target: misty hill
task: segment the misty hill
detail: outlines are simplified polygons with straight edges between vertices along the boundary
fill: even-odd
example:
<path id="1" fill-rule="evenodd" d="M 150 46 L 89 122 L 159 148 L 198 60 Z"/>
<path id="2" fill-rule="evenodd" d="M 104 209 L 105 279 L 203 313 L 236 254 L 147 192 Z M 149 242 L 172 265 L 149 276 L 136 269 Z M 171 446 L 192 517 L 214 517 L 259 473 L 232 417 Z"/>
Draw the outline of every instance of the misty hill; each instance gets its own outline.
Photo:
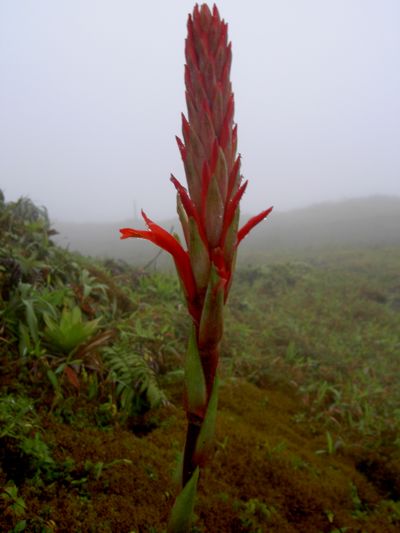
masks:
<path id="1" fill-rule="evenodd" d="M 242 246 L 247 250 L 278 250 L 327 247 L 332 246 L 375 246 L 396 245 L 400 244 L 400 197 L 391 197 L 377 196 L 368 198 L 354 199 L 337 202 L 329 202 L 313 205 L 309 207 L 281 213 L 273 213 L 265 224 L 255 228 L 250 237 Z"/>
<path id="2" fill-rule="evenodd" d="M 243 250 L 247 254 L 255 252 L 282 251 L 335 246 L 359 246 L 400 245 L 400 197 L 374 197 L 317 204 L 306 208 L 284 212 L 274 211 L 266 222 L 260 224 L 244 242 L 242 246 Z M 118 223 L 99 224 L 91 223 L 54 223 L 55 227 L 59 233 L 54 240 L 60 245 L 85 254 L 102 257 L 119 258 L 134 262 L 142 265 L 154 258 L 157 253 L 157 248 L 142 240 L 120 241 L 118 228 L 123 227 L 143 227 L 142 221 L 129 220 Z M 163 227 L 177 231 L 179 227 L 178 219 L 161 222 Z M 245 221 L 247 217 L 243 216 L 241 220 Z"/>

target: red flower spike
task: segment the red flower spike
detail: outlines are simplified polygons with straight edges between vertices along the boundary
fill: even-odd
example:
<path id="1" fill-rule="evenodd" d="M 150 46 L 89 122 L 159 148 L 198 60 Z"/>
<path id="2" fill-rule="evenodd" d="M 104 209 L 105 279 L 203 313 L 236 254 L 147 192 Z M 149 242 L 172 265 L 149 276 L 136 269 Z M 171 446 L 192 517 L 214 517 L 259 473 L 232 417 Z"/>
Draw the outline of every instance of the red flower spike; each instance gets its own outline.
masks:
<path id="1" fill-rule="evenodd" d="M 274 207 L 270 207 L 270 208 L 253 217 L 238 231 L 237 238 L 237 247 L 240 243 L 255 226 L 269 215 L 273 208 Z"/>
<path id="2" fill-rule="evenodd" d="M 176 139 L 185 170 L 187 189 L 171 174 L 171 180 L 177 192 L 177 209 L 188 251 L 181 246 L 180 241 L 141 212 L 148 229 L 142 230 L 121 228 L 121 238 L 142 238 L 154 243 L 172 255 L 185 293 L 188 309 L 193 321 L 193 335 L 191 340 L 196 352 L 194 380 L 186 376 L 188 390 L 196 402 L 187 402 L 188 431 L 182 466 L 182 487 L 190 482 L 205 458 L 204 450 L 210 449 L 216 410 L 217 370 L 223 326 L 223 310 L 230 289 L 238 245 L 253 228 L 271 212 L 271 208 L 252 218 L 239 230 L 240 203 L 247 186 L 240 173 L 241 159 L 237 154 L 237 127 L 234 123 L 234 98 L 230 77 L 232 58 L 231 44 L 228 40 L 227 24 L 222 20 L 215 3 L 211 10 L 206 4 L 196 5 L 187 22 L 187 38 L 185 42 L 185 79 L 187 114 L 182 116 L 182 136 Z M 182 499 L 180 494 L 168 530 L 177 531 L 176 524 L 188 523 L 185 509 L 180 512 Z M 205 394 L 196 396 L 196 375 L 204 378 Z M 183 515 L 185 522 L 179 522 Z"/>
<path id="3" fill-rule="evenodd" d="M 171 180 L 177 191 L 181 223 L 184 227 L 186 242 L 190 251 L 191 231 L 197 231 L 221 278 L 229 281 L 225 286 L 225 296 L 229 289 L 234 261 L 234 249 L 257 223 L 267 216 L 270 210 L 265 211 L 250 220 L 238 232 L 239 205 L 248 183 L 241 184 L 242 178 L 240 172 L 241 160 L 237 153 L 237 127 L 234 123 L 234 99 L 230 78 L 232 55 L 231 44 L 228 40 L 228 25 L 222 20 L 215 4 L 210 9 L 206 4 L 196 5 L 187 22 L 187 37 L 185 43 L 185 54 L 186 62 L 184 75 L 186 91 L 187 117 L 182 113 L 182 138 L 176 138 L 180 154 L 184 164 L 187 184 L 187 189 L 172 175 Z M 146 239 L 160 246 L 172 255 L 188 296 L 188 303 L 192 316 L 201 316 L 205 295 L 193 288 L 193 273 L 191 269 L 188 254 L 174 237 L 143 215 L 150 230 L 122 229 L 121 238 L 133 237 Z M 190 229 L 189 218 L 194 221 Z"/>

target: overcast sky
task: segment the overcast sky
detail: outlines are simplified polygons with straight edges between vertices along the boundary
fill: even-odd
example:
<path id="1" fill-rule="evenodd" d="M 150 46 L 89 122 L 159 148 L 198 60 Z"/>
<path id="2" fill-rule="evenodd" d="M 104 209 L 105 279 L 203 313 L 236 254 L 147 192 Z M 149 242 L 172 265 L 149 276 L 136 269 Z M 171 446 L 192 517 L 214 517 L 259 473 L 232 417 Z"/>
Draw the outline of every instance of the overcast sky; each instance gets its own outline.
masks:
<path id="1" fill-rule="evenodd" d="M 183 73 L 186 20 L 195 3 L 185 0 L 0 0 L 0 186 L 9 201 L 23 195 L 48 208 L 53 221 L 115 221 L 129 218 L 142 207 L 156 220 L 175 215 L 175 192 L 168 178 L 171 172 L 183 180 L 183 170 L 174 136 L 180 133 L 180 112 L 185 110 Z M 256 212 L 273 204 L 279 211 L 323 201 L 379 194 L 400 195 L 400 0 L 220 0 L 217 4 L 228 25 L 233 48 L 232 76 L 243 174 L 250 182 L 241 211 Z"/>

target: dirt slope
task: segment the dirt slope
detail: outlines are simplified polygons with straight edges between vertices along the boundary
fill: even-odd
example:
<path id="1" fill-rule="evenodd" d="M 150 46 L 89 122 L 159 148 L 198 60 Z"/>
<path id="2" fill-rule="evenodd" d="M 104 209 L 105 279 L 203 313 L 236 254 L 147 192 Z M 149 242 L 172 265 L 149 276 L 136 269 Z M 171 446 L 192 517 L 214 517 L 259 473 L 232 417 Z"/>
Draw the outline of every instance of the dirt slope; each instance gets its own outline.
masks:
<path id="1" fill-rule="evenodd" d="M 230 380 L 222 385 L 221 392 L 215 455 L 200 482 L 194 531 L 219 532 L 391 532 L 400 531 L 400 517 L 393 505 L 385 500 L 398 498 L 400 487 L 394 480 L 400 480 L 400 468 L 388 485 L 381 483 L 389 468 L 374 477 L 367 468 L 370 480 L 361 471 L 360 465 L 372 464 L 367 458 L 345 449 L 329 453 L 326 437 L 316 426 L 312 427 L 299 416 L 301 406 L 292 391 L 275 388 L 260 389 L 244 381 Z M 165 529 L 167 517 L 174 496 L 173 470 L 183 442 L 185 422 L 182 410 L 172 405 L 163 409 L 149 422 L 158 424 L 156 429 L 141 437 L 122 429 L 103 430 L 93 427 L 63 424 L 48 416 L 46 420 L 45 436 L 57 461 L 71 461 L 76 465 L 74 479 L 62 478 L 42 487 L 25 482 L 20 492 L 26 503 L 27 531 L 110 532 L 161 532 Z M 0 531 L 7 531 L 15 524 L 7 513 L 0 517 Z M 178 405 L 179 392 L 173 394 Z M 397 465 L 390 465 L 392 474 Z M 81 468 L 82 477 L 75 475 Z"/>

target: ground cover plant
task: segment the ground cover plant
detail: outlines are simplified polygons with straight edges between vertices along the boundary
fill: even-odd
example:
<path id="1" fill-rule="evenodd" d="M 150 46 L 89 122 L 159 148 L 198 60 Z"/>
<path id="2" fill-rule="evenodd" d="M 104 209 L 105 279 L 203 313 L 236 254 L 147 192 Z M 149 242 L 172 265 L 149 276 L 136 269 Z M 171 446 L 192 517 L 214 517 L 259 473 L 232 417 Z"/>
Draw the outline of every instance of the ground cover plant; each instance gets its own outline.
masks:
<path id="1" fill-rule="evenodd" d="M 181 452 L 186 419 L 181 410 L 185 345 L 190 329 L 177 280 L 168 273 L 139 270 L 112 259 L 102 262 L 75 255 L 52 244 L 52 230 L 45 211 L 26 199 L 0 204 L 0 337 L 0 531 L 47 531 L 165 531 L 175 492 L 173 465 Z M 400 325 L 399 248 L 320 249 L 241 261 L 226 309 L 226 336 L 221 348 L 221 387 L 214 456 L 200 479 L 193 531 L 328 531 L 398 531 L 400 523 L 399 500 L 400 491 L 399 338 Z M 69 311 L 68 324 L 82 332 L 72 347 L 53 341 L 44 315 L 61 327 L 64 308 Z"/>

